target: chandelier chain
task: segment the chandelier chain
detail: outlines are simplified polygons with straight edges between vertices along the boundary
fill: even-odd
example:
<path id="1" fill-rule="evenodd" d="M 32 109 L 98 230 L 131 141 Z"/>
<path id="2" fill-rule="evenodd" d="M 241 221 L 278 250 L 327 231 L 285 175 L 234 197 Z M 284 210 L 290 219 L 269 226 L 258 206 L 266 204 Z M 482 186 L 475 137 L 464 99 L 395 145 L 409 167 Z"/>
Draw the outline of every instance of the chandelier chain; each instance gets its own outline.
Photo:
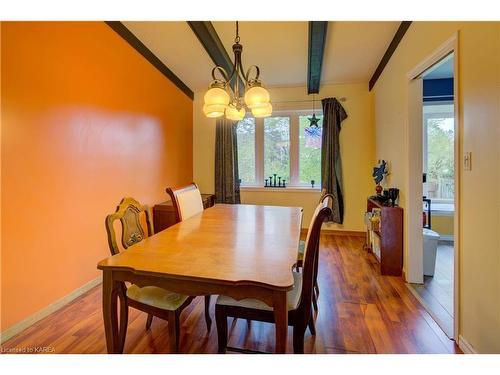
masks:
<path id="1" fill-rule="evenodd" d="M 240 42 L 239 29 L 239 23 L 240 22 L 236 21 L 236 32 L 235 43 L 239 43 Z"/>
<path id="2" fill-rule="evenodd" d="M 225 114 L 227 119 L 240 121 L 246 115 L 245 106 L 252 110 L 252 114 L 256 117 L 266 117 L 271 115 L 272 109 L 269 93 L 263 86 L 259 79 L 260 73 L 259 67 L 255 65 L 250 66 L 245 74 L 241 58 L 243 47 L 240 43 L 239 28 L 239 22 L 235 21 L 236 28 L 235 41 L 232 47 L 234 55 L 234 60 L 231 72 L 227 71 L 223 68 L 219 66 L 214 67 L 212 71 L 212 76 L 213 80 L 204 98 L 205 102 L 204 111 L 207 116 L 215 118 Z M 255 72 L 255 76 L 250 75 Z"/>

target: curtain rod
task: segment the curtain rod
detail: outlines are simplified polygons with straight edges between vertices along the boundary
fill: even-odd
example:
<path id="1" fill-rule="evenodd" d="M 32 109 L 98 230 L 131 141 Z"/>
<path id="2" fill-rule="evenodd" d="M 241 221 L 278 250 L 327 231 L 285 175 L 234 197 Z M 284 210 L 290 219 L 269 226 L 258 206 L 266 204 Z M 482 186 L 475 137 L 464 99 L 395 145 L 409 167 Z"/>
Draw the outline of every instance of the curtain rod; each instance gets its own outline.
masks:
<path id="1" fill-rule="evenodd" d="M 272 104 L 286 103 L 300 103 L 309 102 L 313 102 L 312 98 L 308 100 L 299 100 L 281 101 L 272 101 L 271 100 Z M 347 101 L 347 98 L 345 97 L 341 97 L 337 99 L 339 100 L 337 101 L 343 102 Z M 321 101 L 321 99 L 317 100 L 313 100 L 316 102 L 317 101 Z"/>

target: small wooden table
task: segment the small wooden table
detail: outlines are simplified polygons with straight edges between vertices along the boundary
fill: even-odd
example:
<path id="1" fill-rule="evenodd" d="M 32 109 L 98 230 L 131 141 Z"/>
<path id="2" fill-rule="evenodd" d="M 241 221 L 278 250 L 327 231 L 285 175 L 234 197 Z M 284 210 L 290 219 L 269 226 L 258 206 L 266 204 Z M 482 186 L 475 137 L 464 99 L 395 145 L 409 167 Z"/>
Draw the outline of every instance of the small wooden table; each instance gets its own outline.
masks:
<path id="1" fill-rule="evenodd" d="M 376 258 L 380 263 L 381 275 L 401 276 L 403 265 L 403 208 L 396 206 L 394 207 L 385 205 L 373 199 L 368 198 L 367 203 L 367 212 L 371 212 L 375 208 L 381 209 L 381 216 L 380 231 L 374 231 L 376 235 L 380 238 L 380 259 Z M 368 243 L 367 250 L 373 252 Z"/>
<path id="2" fill-rule="evenodd" d="M 152 285 L 187 295 L 227 295 L 239 300 L 246 298 L 258 299 L 273 307 L 276 327 L 276 353 L 284 353 L 286 349 L 288 324 L 287 293 L 293 286 L 292 268 L 297 259 L 297 251 L 301 232 L 302 208 L 292 207 L 217 204 L 201 213 L 168 228 L 116 255 L 98 262 L 98 269 L 103 270 L 103 313 L 108 354 L 120 352 L 117 312 L 117 300 L 124 280 L 142 286 Z"/>

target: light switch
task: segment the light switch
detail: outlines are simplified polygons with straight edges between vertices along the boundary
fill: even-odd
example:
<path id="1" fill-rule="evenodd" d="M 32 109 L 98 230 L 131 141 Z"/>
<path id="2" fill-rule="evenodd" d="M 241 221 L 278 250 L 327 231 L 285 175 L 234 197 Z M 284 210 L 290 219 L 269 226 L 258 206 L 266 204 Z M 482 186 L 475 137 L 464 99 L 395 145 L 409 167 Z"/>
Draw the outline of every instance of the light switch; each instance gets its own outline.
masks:
<path id="1" fill-rule="evenodd" d="M 465 152 L 463 156 L 463 167 L 464 171 L 471 171 L 471 152 Z"/>

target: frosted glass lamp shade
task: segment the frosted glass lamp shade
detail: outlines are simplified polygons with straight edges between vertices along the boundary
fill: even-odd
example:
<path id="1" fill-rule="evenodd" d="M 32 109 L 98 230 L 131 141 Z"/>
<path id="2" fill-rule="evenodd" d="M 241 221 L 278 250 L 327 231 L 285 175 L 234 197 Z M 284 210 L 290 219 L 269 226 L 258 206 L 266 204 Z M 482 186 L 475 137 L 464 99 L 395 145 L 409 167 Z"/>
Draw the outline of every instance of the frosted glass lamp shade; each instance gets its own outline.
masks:
<path id="1" fill-rule="evenodd" d="M 255 107 L 261 106 L 270 102 L 270 97 L 269 92 L 264 88 L 260 86 L 254 86 L 247 90 L 244 97 L 245 103 L 248 108 L 252 109 Z"/>
<path id="2" fill-rule="evenodd" d="M 225 111 L 226 106 L 222 105 L 212 104 L 214 105 L 204 105 L 203 107 L 203 111 L 206 116 L 210 118 L 215 118 L 223 116 Z"/>
<path id="3" fill-rule="evenodd" d="M 252 113 L 255 118 L 269 117 L 272 113 L 272 105 L 269 103 L 266 104 L 261 106 L 260 106 L 252 108 Z"/>
<path id="4" fill-rule="evenodd" d="M 204 104 L 207 106 L 216 105 L 223 106 L 227 106 L 229 103 L 230 99 L 229 95 L 226 90 L 223 89 L 219 87 L 212 87 L 205 93 L 204 98 Z"/>
<path id="5" fill-rule="evenodd" d="M 235 107 L 231 106 L 227 106 L 225 114 L 227 119 L 235 121 L 239 121 L 243 119 L 245 116 L 245 110 L 246 109 L 242 108 L 238 111 Z"/>

